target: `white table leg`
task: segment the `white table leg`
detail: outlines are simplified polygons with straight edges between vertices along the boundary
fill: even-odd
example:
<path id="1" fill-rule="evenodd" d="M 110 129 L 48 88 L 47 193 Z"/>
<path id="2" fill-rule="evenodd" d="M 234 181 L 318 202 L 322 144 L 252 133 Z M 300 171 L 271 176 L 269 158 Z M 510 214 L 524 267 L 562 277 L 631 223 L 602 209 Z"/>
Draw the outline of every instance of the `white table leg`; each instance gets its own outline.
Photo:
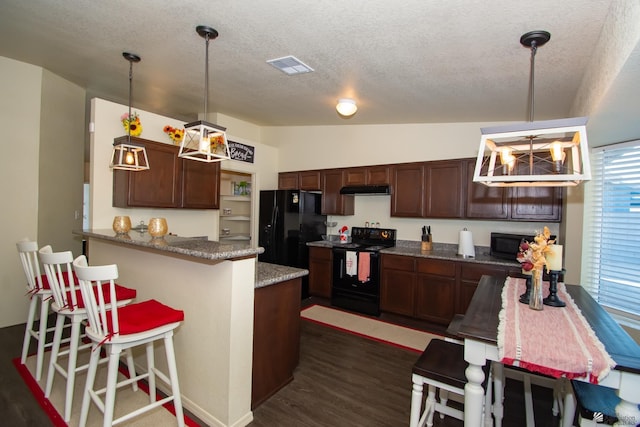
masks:
<path id="1" fill-rule="evenodd" d="M 482 425 L 482 418 L 484 399 L 484 390 L 482 386 L 485 376 L 481 365 L 470 363 L 465 372 L 465 374 L 468 381 L 465 386 L 464 397 L 464 425 L 468 427 L 476 427 Z"/>

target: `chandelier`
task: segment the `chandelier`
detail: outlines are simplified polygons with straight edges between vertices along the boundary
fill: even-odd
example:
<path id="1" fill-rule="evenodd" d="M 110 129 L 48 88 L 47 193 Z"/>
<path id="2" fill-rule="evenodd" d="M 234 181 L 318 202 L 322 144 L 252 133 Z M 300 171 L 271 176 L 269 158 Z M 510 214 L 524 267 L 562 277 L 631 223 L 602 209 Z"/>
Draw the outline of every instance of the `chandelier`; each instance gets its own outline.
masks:
<path id="1" fill-rule="evenodd" d="M 114 142 L 112 156 L 110 166 L 113 169 L 117 169 L 133 171 L 141 171 L 149 169 L 149 165 L 146 150 L 143 145 L 131 142 L 131 131 L 130 126 L 127 126 L 127 139 Z M 131 120 L 132 90 L 133 63 L 139 62 L 142 59 L 137 55 L 123 51 L 123 56 L 129 63 L 129 88 L 128 111 L 128 120 Z"/>
<path id="2" fill-rule="evenodd" d="M 229 147 L 226 135 L 226 128 L 202 120 L 197 121 L 185 124 L 185 135 L 181 142 L 179 152 L 179 157 L 209 163 L 230 159 L 230 154 Z M 207 105 L 209 89 L 208 87 L 209 73 L 208 69 L 209 57 L 208 53 L 209 49 L 209 41 L 218 37 L 218 32 L 213 28 L 206 26 L 197 26 L 196 31 L 199 35 L 205 39 L 205 81 L 204 116 L 205 120 L 207 116 Z"/>
<path id="3" fill-rule="evenodd" d="M 574 186 L 591 178 L 586 128 L 587 118 L 581 117 L 542 121 L 534 121 L 534 81 L 535 59 L 537 48 L 549 41 L 550 33 L 543 31 L 534 31 L 524 34 L 520 39 L 520 44 L 531 49 L 529 92 L 529 122 L 518 124 L 481 128 L 481 140 L 473 180 L 488 186 L 499 187 L 531 187 L 540 186 L 553 187 Z"/>

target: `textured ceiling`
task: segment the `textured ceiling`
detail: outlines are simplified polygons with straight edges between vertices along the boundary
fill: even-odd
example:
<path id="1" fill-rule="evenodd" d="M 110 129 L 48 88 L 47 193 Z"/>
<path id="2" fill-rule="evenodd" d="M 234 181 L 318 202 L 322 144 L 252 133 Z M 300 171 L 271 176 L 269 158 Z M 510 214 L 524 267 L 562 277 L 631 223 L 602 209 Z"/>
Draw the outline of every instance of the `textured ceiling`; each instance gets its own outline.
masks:
<path id="1" fill-rule="evenodd" d="M 531 1 L 441 0 L 323 0 L 307 1 L 283 0 L 255 1 L 211 0 L 171 1 L 167 0 L 105 1 L 61 0 L 3 0 L 0 22 L 0 55 L 37 65 L 87 89 L 88 95 L 128 104 L 128 62 L 121 57 L 123 50 L 139 54 L 143 61 L 134 65 L 133 106 L 184 120 L 193 120 L 204 108 L 204 40 L 195 31 L 196 25 L 212 25 L 221 35 L 210 44 L 210 83 L 209 112 L 215 111 L 261 125 L 307 125 L 456 122 L 527 120 L 530 51 L 519 44 L 520 35 L 531 30 L 549 30 L 552 40 L 537 51 L 535 74 L 535 120 L 568 117 L 594 46 L 599 39 L 612 0 L 545 0 Z M 316 70 L 312 73 L 289 77 L 267 64 L 267 60 L 292 54 Z M 339 97 L 354 97 L 360 109 L 351 119 L 340 118 L 333 107 Z"/>

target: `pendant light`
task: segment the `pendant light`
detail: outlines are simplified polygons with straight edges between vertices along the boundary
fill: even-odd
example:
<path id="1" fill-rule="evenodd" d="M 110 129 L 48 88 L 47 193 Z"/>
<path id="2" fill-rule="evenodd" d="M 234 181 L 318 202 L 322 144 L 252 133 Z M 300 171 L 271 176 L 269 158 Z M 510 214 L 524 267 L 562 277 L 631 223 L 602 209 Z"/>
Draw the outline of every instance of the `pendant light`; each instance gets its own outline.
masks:
<path id="1" fill-rule="evenodd" d="M 543 31 L 531 31 L 521 36 L 520 44 L 531 49 L 529 92 L 529 122 L 519 124 L 482 128 L 480 145 L 474 173 L 473 181 L 496 187 L 551 187 L 574 186 L 591 178 L 586 128 L 587 118 L 581 117 L 542 121 L 534 121 L 534 81 L 535 57 L 538 47 L 542 46 L 550 40 L 550 33 Z"/>
<path id="2" fill-rule="evenodd" d="M 230 154 L 226 134 L 226 128 L 210 123 L 204 120 L 197 121 L 185 124 L 185 132 L 184 137 L 180 144 L 179 157 L 198 161 L 211 163 L 230 159 Z M 204 109 L 204 118 L 207 119 L 208 83 L 209 75 L 208 66 L 209 60 L 208 56 L 209 46 L 209 41 L 218 37 L 218 32 L 213 28 L 206 26 L 196 26 L 196 32 L 205 39 L 205 86 Z"/>
<path id="3" fill-rule="evenodd" d="M 117 169 L 133 171 L 149 170 L 149 165 L 146 150 L 143 145 L 131 142 L 131 131 L 129 126 L 127 126 L 127 132 L 128 134 L 126 139 L 120 138 L 115 141 L 113 145 L 112 159 L 110 165 L 111 169 Z M 131 118 L 132 90 L 132 76 L 133 64 L 138 62 L 142 59 L 137 55 L 123 51 L 123 56 L 129 63 L 129 89 L 128 112 L 128 117 Z"/>

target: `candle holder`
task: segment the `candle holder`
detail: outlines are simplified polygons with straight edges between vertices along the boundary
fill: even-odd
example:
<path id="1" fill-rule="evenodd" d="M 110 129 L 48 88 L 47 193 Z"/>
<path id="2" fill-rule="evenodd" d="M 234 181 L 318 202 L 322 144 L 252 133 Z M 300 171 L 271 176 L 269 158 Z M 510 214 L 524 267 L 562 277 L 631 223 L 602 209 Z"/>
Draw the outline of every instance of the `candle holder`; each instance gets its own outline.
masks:
<path id="1" fill-rule="evenodd" d="M 557 295 L 557 289 L 558 279 L 560 274 L 566 272 L 563 268 L 562 270 L 551 270 L 549 273 L 550 282 L 549 289 L 549 293 L 548 297 L 544 298 L 543 304 L 550 306 L 557 307 L 565 307 L 566 303 L 560 299 Z"/>
<path id="2" fill-rule="evenodd" d="M 525 274 L 526 278 L 526 289 L 524 293 L 520 295 L 519 300 L 521 303 L 525 304 L 529 304 L 531 290 L 532 282 L 532 274 Z"/>

